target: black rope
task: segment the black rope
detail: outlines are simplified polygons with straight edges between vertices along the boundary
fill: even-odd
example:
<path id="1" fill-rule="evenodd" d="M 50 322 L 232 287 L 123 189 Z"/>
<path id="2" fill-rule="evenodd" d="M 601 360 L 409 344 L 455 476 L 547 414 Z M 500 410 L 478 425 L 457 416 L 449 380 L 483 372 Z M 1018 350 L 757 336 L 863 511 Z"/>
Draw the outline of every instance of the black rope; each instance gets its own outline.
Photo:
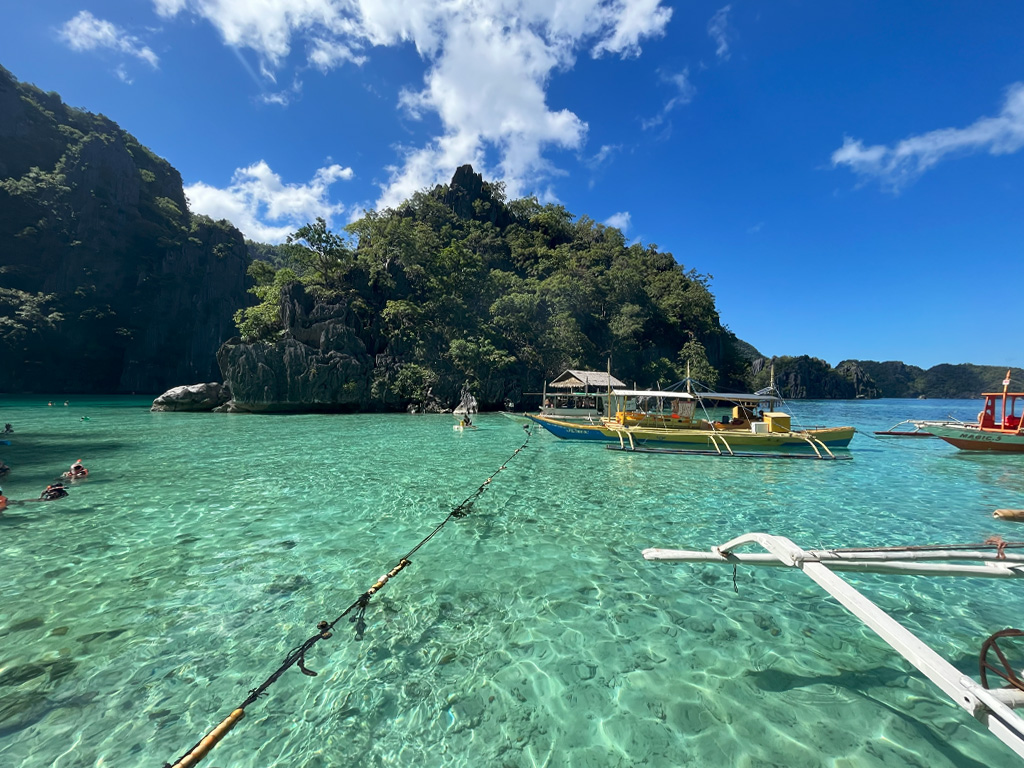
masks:
<path id="1" fill-rule="evenodd" d="M 293 666 L 297 666 L 303 674 L 311 677 L 318 676 L 316 672 L 307 668 L 305 664 L 305 654 L 319 642 L 333 636 L 332 630 L 336 624 L 355 610 L 355 614 L 349 619 L 355 626 L 355 640 L 362 641 L 365 630 L 365 612 L 373 595 L 385 586 L 387 582 L 411 563 L 411 557 L 443 529 L 449 521 L 466 517 L 472 510 L 474 503 L 484 492 L 495 477 L 506 468 L 508 463 L 526 448 L 532 435 L 530 425 L 522 425 L 527 438 L 476 490 L 449 512 L 445 519 L 407 553 L 391 570 L 360 596 L 332 621 L 320 621 L 317 626 L 317 633 L 289 651 L 281 665 L 262 683 L 249 691 L 248 696 L 235 710 L 243 710 L 266 693 L 268 688 Z M 165 763 L 163 768 L 171 768 L 184 760 L 201 745 L 212 733 L 187 750 L 175 763 Z M 199 762 L 200 757 L 191 764 Z"/>

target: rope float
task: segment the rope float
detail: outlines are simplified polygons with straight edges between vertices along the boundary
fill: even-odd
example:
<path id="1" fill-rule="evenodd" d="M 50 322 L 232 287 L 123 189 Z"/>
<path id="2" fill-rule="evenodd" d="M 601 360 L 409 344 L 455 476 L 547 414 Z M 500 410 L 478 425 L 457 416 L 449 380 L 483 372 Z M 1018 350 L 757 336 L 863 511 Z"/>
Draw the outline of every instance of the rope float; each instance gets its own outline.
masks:
<path id="1" fill-rule="evenodd" d="M 306 668 L 305 655 L 317 642 L 332 638 L 334 625 L 354 610 L 359 609 L 349 620 L 355 624 L 355 636 L 357 641 L 362 639 L 365 628 L 364 614 L 371 598 L 399 573 L 411 564 L 411 556 L 442 530 L 449 521 L 467 516 L 472 509 L 473 504 L 483 493 L 497 474 L 507 468 L 508 462 L 526 448 L 532 435 L 530 425 L 523 425 L 527 437 L 523 444 L 468 497 L 450 511 L 446 518 L 404 556 L 399 561 L 390 571 L 381 577 L 331 622 L 321 621 L 317 624 L 317 632 L 300 645 L 292 649 L 278 668 L 263 683 L 249 691 L 247 698 L 232 711 L 228 716 L 174 763 L 164 763 L 163 768 L 190 768 L 198 764 L 245 716 L 245 709 L 266 693 L 267 689 L 286 671 L 296 665 L 302 673 L 308 676 L 316 676 L 317 672 Z"/>

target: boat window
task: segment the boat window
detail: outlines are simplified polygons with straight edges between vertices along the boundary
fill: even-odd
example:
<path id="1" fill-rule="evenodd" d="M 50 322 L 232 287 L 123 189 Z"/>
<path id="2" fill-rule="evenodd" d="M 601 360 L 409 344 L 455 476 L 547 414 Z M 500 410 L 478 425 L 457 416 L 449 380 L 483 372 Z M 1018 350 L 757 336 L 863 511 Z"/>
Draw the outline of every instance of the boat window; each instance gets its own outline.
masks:
<path id="1" fill-rule="evenodd" d="M 995 426 L 996 420 L 996 396 L 991 396 L 986 398 L 984 410 L 979 414 L 981 427 L 986 427 L 991 428 Z"/>
<path id="2" fill-rule="evenodd" d="M 692 420 L 695 412 L 696 400 L 673 400 L 673 414 L 684 420 Z"/>
<path id="3" fill-rule="evenodd" d="M 1018 429 L 1021 425 L 1021 417 L 1023 408 L 1018 408 L 1018 398 L 1012 395 L 1008 397 L 1005 420 L 1003 426 L 1004 428 L 1013 429 Z M 1024 405 L 1024 399 L 1022 399 L 1022 405 Z"/>

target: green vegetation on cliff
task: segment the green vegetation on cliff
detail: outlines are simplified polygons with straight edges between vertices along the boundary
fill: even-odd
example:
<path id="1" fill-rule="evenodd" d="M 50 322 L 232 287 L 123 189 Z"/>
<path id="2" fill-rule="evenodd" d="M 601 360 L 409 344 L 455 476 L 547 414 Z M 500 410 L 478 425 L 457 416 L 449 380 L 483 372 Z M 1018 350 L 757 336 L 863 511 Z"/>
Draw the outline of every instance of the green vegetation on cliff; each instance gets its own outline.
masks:
<path id="1" fill-rule="evenodd" d="M 466 165 L 457 171 L 451 183 L 417 194 L 397 209 L 370 213 L 347 227 L 345 238 L 328 230 L 321 219 L 302 228 L 284 246 L 266 253 L 281 269 L 260 260 L 250 269 L 259 303 L 235 316 L 244 341 L 275 340 L 284 332 L 278 307 L 283 288 L 295 277 L 324 302 L 344 301 L 355 314 L 357 334 L 375 363 L 371 385 L 373 398 L 423 401 L 431 389 L 447 390 L 466 382 L 488 399 L 541 387 L 542 380 L 570 367 L 604 369 L 610 356 L 614 369 L 627 379 L 664 386 L 682 379 L 689 361 L 693 376 L 712 384 L 743 369 L 728 332 L 720 323 L 707 276 L 681 266 L 672 255 L 650 245 L 628 244 L 620 231 L 534 199 L 505 200 L 501 184 L 487 184 Z"/>
<path id="2" fill-rule="evenodd" d="M 179 173 L 106 117 L 65 106 L 59 96 L 17 81 L 6 69 L 0 70 L 0 391 L 101 392 L 131 391 L 158 392 L 185 381 L 218 379 L 215 350 L 232 330 L 231 314 L 247 300 L 245 271 L 249 258 L 241 235 L 232 225 L 189 214 Z"/>

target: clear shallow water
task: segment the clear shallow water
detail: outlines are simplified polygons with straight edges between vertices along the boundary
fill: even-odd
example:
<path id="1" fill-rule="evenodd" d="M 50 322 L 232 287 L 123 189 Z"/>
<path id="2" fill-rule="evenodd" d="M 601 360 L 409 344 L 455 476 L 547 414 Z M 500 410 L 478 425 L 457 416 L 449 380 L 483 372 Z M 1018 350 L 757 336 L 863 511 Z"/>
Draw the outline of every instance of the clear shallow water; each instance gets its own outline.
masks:
<path id="1" fill-rule="evenodd" d="M 592 444 L 563 442 L 541 431 L 490 485 L 468 518 L 451 522 L 369 606 L 365 640 L 357 643 L 345 621 L 306 658 L 316 679 L 289 670 L 203 764 L 222 768 L 364 766 L 970 766 L 1013 765 L 1014 755 L 801 574 L 740 568 L 735 594 L 728 568 L 648 563 L 639 554 L 647 546 L 704 549 L 752 529 L 780 533 L 807 547 L 978 542 L 995 533 L 1019 541 L 1024 527 L 991 518 L 993 508 L 1024 506 L 1024 457 L 969 456 L 937 440 L 853 440 L 850 462 L 729 460 L 615 453 Z M 31 499 L 79 456 L 93 473 L 60 502 L 16 504 L 0 519 L 0 559 L 5 577 L 0 610 L 0 766 L 157 766 L 177 758 L 234 708 L 323 619 L 333 619 L 501 465 L 526 438 L 520 426 L 498 415 L 481 415 L 478 432 L 453 433 L 451 416 L 150 414 L 147 398 L 85 399 L 47 408 L 45 398 L 0 398 L 0 421 L 14 423 L 13 446 L 0 446 L 0 457 L 15 469 L 1 484 L 9 499 Z M 1022 623 L 1021 585 L 983 580 L 864 576 L 850 580 L 965 672 L 976 675 L 979 644 L 993 631 Z M 977 401 L 797 402 L 804 423 L 852 424 L 867 433 L 905 418 L 974 417 Z"/>

